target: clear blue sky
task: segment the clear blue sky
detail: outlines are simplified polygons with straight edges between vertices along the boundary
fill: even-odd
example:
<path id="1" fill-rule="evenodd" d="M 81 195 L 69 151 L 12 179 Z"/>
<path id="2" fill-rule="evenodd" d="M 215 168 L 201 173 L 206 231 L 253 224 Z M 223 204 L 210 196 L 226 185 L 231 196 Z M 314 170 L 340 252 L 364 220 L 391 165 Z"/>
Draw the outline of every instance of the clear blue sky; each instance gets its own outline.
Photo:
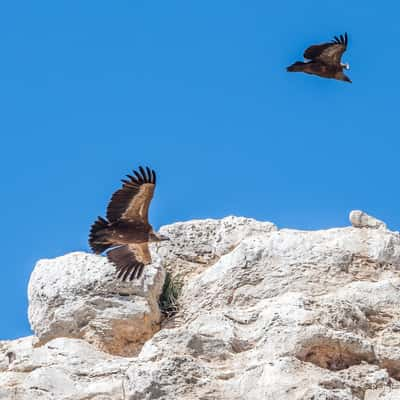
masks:
<path id="1" fill-rule="evenodd" d="M 139 164 L 151 165 L 158 172 L 159 183 L 151 210 L 151 221 L 156 227 L 177 221 L 208 217 L 219 218 L 231 214 L 273 221 L 281 227 L 313 229 L 348 225 L 348 211 L 361 208 L 386 221 L 396 231 L 400 226 L 398 173 L 400 60 L 399 43 L 400 31 L 398 2 L 352 1 L 317 2 L 313 0 L 268 2 L 264 1 L 68 1 L 16 1 L 0 5 L 0 19 L 1 195 L 2 278 L 0 282 L 0 339 L 29 335 L 26 292 L 30 274 L 37 259 L 56 257 L 72 251 L 88 251 L 87 232 L 95 216 L 104 214 L 107 202 L 123 176 Z M 343 60 L 350 63 L 352 84 L 286 72 L 284 67 L 301 58 L 306 45 L 327 40 L 348 30 L 350 43 Z"/>

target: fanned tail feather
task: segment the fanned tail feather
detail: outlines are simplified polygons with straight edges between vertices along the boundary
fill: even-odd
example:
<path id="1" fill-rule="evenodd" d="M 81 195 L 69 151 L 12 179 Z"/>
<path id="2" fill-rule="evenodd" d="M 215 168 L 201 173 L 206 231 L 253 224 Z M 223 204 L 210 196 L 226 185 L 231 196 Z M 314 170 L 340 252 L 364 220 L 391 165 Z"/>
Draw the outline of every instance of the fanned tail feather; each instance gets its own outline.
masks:
<path id="1" fill-rule="evenodd" d="M 108 240 L 108 232 L 109 222 L 102 217 L 98 217 L 98 218 L 93 224 L 90 231 L 89 238 L 89 244 L 91 248 L 94 253 L 99 254 L 103 252 L 113 245 Z"/>

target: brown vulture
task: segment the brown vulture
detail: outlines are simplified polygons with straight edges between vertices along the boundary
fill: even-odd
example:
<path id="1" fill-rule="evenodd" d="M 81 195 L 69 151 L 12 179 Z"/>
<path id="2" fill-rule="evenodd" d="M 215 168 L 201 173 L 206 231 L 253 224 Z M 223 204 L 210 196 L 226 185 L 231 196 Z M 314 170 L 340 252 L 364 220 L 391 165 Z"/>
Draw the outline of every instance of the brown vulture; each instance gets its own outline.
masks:
<path id="1" fill-rule="evenodd" d="M 133 175 L 127 175 L 127 179 L 122 180 L 123 184 L 121 189 L 117 190 L 112 196 L 107 208 L 107 218 L 98 217 L 91 227 L 89 238 L 89 243 L 92 250 L 97 254 L 107 251 L 107 259 L 116 266 L 118 278 L 124 281 L 139 278 L 142 274 L 144 266 L 151 263 L 151 257 L 148 245 L 149 242 L 156 242 L 169 239 L 164 236 L 155 233 L 148 221 L 148 209 L 153 196 L 156 182 L 156 173 L 148 167 L 144 168 L 140 166 L 138 171 L 133 171 Z"/>
<path id="2" fill-rule="evenodd" d="M 335 79 L 351 83 L 352 81 L 343 73 L 343 69 L 349 69 L 349 64 L 343 64 L 341 61 L 342 54 L 346 51 L 348 42 L 348 36 L 346 32 L 344 35 L 336 36 L 334 38 L 331 42 L 317 45 L 313 45 L 307 48 L 304 53 L 304 58 L 311 61 L 303 62 L 298 61 L 286 68 L 288 72 L 302 72 L 319 76 L 321 77 Z"/>

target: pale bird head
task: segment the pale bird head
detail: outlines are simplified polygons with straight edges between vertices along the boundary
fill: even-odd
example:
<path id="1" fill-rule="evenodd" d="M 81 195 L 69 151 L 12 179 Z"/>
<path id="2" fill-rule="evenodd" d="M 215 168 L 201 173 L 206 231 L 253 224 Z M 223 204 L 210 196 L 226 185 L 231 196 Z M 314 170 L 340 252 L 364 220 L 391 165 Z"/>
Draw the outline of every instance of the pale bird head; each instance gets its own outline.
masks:
<path id="1" fill-rule="evenodd" d="M 153 232 L 152 231 L 149 235 L 149 241 L 153 242 L 157 242 L 170 240 L 170 238 L 164 235 Z"/>
<path id="2" fill-rule="evenodd" d="M 165 235 L 159 234 L 157 236 L 159 241 L 168 241 L 171 239 Z"/>

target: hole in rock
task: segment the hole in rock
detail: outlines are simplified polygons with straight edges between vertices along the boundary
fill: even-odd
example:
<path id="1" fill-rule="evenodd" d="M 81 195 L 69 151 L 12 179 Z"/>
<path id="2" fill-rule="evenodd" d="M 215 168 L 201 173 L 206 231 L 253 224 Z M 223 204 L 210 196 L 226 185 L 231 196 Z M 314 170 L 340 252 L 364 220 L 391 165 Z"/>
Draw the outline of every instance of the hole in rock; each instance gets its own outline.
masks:
<path id="1" fill-rule="evenodd" d="M 8 363 L 10 364 L 15 361 L 16 357 L 16 356 L 15 352 L 11 351 L 10 351 L 6 353 L 6 357 L 8 358 Z"/>
<path id="2" fill-rule="evenodd" d="M 383 331 L 389 326 L 396 317 L 390 313 L 383 311 L 379 311 L 372 310 L 365 312 L 368 322 L 368 332 L 369 336 L 374 337 L 378 336 Z"/>
<path id="3" fill-rule="evenodd" d="M 245 340 L 241 340 L 236 338 L 234 338 L 231 342 L 232 351 L 235 353 L 241 353 L 252 349 L 255 346 L 250 342 Z"/>
<path id="4" fill-rule="evenodd" d="M 396 360 L 385 360 L 381 362 L 380 361 L 379 366 L 382 368 L 386 369 L 390 377 L 398 381 L 400 381 L 400 362 Z"/>
<path id="5" fill-rule="evenodd" d="M 322 368 L 334 371 L 346 369 L 352 366 L 361 364 L 363 361 L 372 363 L 376 363 L 376 359 L 372 353 L 366 353 L 360 352 L 348 345 L 342 343 L 338 341 L 333 341 L 328 339 L 324 342 L 319 341 L 319 343 L 306 346 L 295 356 L 300 360 L 305 362 L 309 362 Z"/>

